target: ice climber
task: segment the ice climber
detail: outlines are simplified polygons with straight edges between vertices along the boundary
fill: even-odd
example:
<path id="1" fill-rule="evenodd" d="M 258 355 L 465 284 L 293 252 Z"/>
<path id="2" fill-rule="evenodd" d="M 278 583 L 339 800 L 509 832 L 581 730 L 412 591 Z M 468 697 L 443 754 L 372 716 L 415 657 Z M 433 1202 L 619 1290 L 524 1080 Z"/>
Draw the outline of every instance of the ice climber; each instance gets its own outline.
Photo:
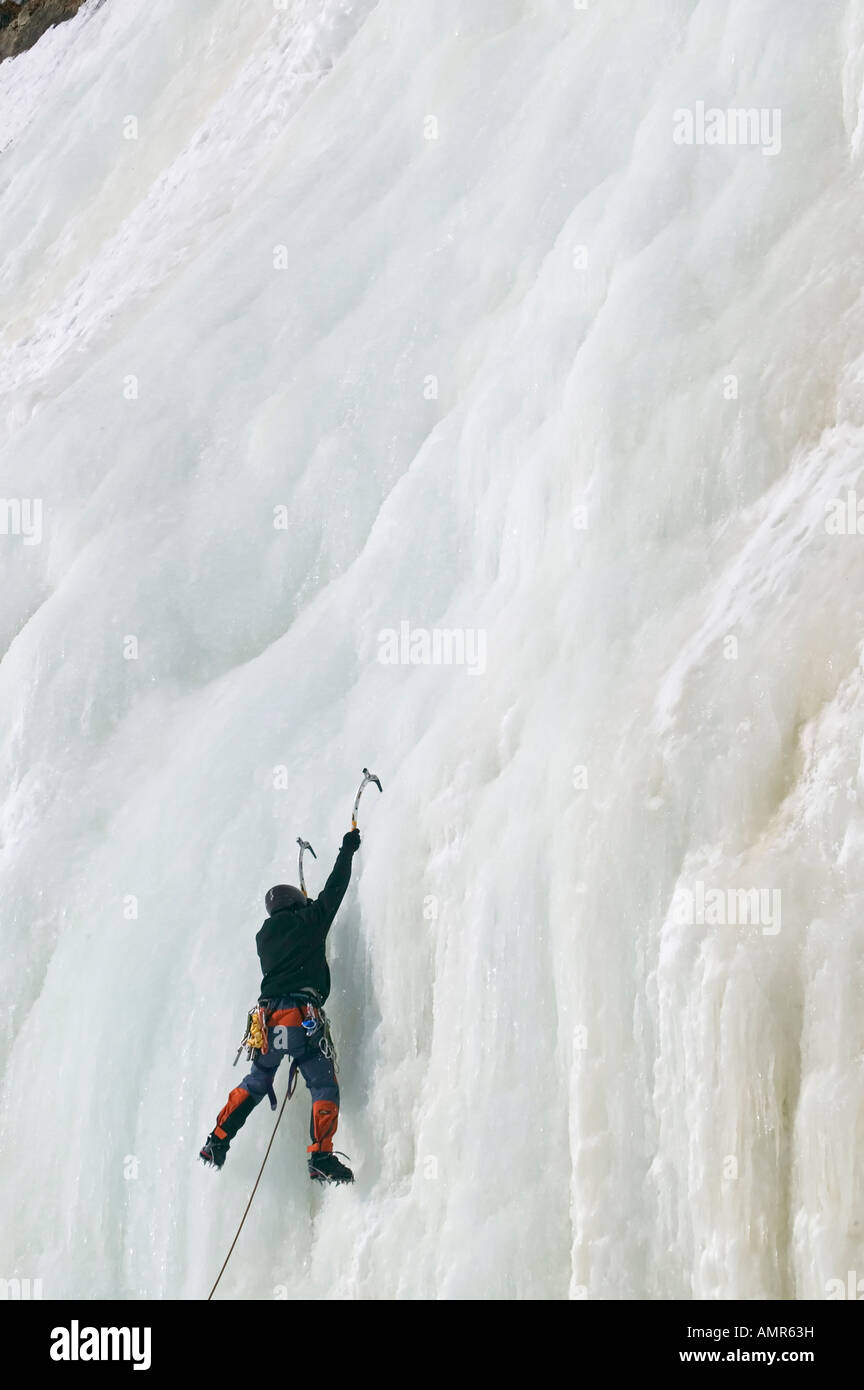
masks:
<path id="1" fill-rule="evenodd" d="M 330 991 L 330 976 L 325 950 L 327 935 L 349 884 L 353 856 L 360 844 L 359 830 L 354 828 L 345 835 L 334 865 L 321 894 L 313 902 L 298 888 L 281 884 L 268 890 L 265 901 L 268 916 L 255 938 L 263 976 L 257 1014 L 260 1026 L 250 1071 L 232 1091 L 199 1155 L 206 1163 L 221 1169 L 233 1138 L 266 1094 L 274 1105 L 273 1082 L 277 1068 L 287 1054 L 292 1060 L 289 1090 L 296 1070 L 301 1073 L 313 1099 L 307 1162 L 312 1180 L 341 1183 L 353 1182 L 353 1174 L 333 1152 L 333 1138 L 338 1124 L 339 1094 L 329 1030 L 323 1008 Z"/>

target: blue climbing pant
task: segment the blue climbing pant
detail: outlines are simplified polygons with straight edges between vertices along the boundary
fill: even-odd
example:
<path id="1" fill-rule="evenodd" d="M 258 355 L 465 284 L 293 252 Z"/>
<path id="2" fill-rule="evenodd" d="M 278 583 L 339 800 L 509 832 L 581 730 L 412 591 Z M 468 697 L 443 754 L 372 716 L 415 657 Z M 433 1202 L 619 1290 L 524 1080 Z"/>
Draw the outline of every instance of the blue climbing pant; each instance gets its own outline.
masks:
<path id="1" fill-rule="evenodd" d="M 217 1137 L 232 1139 L 264 1096 L 272 1093 L 273 1080 L 283 1059 L 289 1056 L 303 1078 L 311 1096 L 312 1106 L 308 1152 L 330 1152 L 338 1122 L 339 1092 L 333 1059 L 326 1051 L 325 1028 L 322 1012 L 310 1003 L 300 1003 L 296 997 L 271 1001 L 267 1014 L 267 1048 L 256 1053 L 248 1073 L 239 1085 L 231 1091 L 228 1101 L 219 1114 L 214 1132 Z"/>

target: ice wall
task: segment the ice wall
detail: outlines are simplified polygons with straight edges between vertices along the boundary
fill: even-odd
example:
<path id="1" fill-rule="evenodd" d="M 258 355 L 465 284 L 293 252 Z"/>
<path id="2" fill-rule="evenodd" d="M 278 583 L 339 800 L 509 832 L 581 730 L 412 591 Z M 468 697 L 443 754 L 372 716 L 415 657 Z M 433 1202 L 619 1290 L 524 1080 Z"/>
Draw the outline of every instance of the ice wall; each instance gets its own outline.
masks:
<path id="1" fill-rule="evenodd" d="M 828 1280 L 864 1270 L 862 1058 L 862 537 L 830 532 L 825 508 L 862 485 L 864 4 L 798 0 L 434 0 L 245 0 L 88 0 L 76 18 L 0 69 L 0 498 L 5 500 L 0 617 L 0 912 L 3 997 L 0 1276 L 42 1278 L 45 1298 L 206 1296 L 238 1223 L 270 1133 L 266 1106 L 246 1126 L 218 1177 L 194 1157 L 238 1072 L 230 1064 L 258 979 L 253 942 L 266 886 L 294 875 L 296 835 L 315 844 L 314 891 L 336 850 L 363 763 L 382 774 L 386 795 L 365 802 L 355 880 L 331 937 L 332 1016 L 342 1058 L 342 1146 L 358 1171 L 353 1190 L 311 1191 L 304 1169 L 306 1098 L 292 1101 L 220 1293 L 238 1298 L 822 1298 Z M 674 143 L 675 112 L 699 107 L 782 112 L 782 147 Z M 783 910 L 757 925 L 680 919 L 687 896 L 757 887 Z M 382 632 L 459 632 L 474 660 L 454 666 L 382 662 Z"/>

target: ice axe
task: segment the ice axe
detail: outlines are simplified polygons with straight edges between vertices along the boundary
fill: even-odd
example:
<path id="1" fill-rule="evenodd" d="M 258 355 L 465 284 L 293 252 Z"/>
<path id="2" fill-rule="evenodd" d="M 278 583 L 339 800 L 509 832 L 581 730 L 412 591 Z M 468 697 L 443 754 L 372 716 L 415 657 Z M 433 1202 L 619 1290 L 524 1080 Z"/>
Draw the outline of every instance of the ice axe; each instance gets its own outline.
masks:
<path id="1" fill-rule="evenodd" d="M 363 779 L 359 787 L 355 799 L 352 814 L 352 829 L 357 829 L 357 815 L 361 796 L 366 786 L 370 783 L 374 783 L 378 788 L 379 792 L 384 792 L 380 780 L 376 775 L 369 772 L 368 768 L 363 768 Z"/>
<path id="2" fill-rule="evenodd" d="M 308 894 L 305 885 L 303 869 L 303 853 L 307 850 L 312 854 L 313 858 L 318 858 L 314 850 L 310 843 L 298 837 L 297 842 L 300 847 L 299 854 L 299 875 L 300 887 L 304 897 L 308 898 Z"/>

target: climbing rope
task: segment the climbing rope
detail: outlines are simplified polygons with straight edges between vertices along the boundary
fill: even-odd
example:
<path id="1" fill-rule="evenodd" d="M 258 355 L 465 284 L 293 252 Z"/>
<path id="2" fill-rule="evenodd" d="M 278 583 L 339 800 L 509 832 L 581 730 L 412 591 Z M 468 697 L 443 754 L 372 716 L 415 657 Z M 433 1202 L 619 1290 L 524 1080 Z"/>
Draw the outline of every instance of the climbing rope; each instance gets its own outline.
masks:
<path id="1" fill-rule="evenodd" d="M 207 1301 L 211 1300 L 219 1283 L 239 1237 L 249 1211 L 262 1175 L 286 1104 L 293 1092 L 292 1088 L 289 1084 L 280 1109 L 262 1163 L 242 1218 L 227 1255 L 208 1297 Z"/>

